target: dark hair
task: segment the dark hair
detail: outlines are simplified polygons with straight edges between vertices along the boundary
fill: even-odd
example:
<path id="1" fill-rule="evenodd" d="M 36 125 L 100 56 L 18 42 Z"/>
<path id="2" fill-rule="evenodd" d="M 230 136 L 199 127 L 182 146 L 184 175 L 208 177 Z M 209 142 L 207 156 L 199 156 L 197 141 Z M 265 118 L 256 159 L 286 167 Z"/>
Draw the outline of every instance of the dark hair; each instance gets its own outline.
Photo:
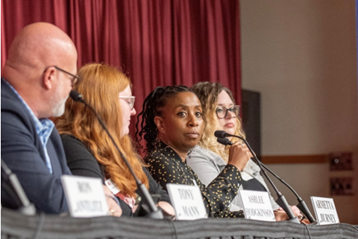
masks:
<path id="1" fill-rule="evenodd" d="M 135 136 L 140 148 L 142 146 L 138 143 L 143 139 L 143 134 L 146 141 L 146 147 L 145 151 L 152 152 L 155 148 L 155 144 L 157 137 L 158 131 L 154 119 L 155 116 L 161 116 L 162 112 L 161 110 L 167 103 L 169 99 L 175 96 L 179 93 L 186 92 L 191 92 L 194 94 L 187 86 L 181 85 L 177 85 L 175 86 L 157 87 L 147 96 L 143 103 L 142 112 L 138 114 L 137 119 Z M 141 130 L 138 128 L 140 120 L 140 117 L 143 117 L 140 124 Z"/>

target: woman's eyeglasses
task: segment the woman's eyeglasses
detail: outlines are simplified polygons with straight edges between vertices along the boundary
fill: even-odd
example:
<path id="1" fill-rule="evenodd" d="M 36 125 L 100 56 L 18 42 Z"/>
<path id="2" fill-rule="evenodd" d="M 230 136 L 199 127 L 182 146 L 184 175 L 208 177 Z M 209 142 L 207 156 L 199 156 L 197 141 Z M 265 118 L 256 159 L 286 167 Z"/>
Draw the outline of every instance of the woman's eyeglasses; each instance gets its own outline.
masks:
<path id="1" fill-rule="evenodd" d="M 135 98 L 135 96 L 119 96 L 119 98 L 125 100 L 128 104 L 129 105 L 131 110 L 134 108 Z"/>
<path id="2" fill-rule="evenodd" d="M 220 119 L 226 118 L 229 111 L 236 117 L 239 115 L 239 111 L 240 107 L 239 105 L 235 105 L 230 108 L 228 108 L 220 106 L 217 107 L 215 112 L 216 112 L 217 117 Z"/>

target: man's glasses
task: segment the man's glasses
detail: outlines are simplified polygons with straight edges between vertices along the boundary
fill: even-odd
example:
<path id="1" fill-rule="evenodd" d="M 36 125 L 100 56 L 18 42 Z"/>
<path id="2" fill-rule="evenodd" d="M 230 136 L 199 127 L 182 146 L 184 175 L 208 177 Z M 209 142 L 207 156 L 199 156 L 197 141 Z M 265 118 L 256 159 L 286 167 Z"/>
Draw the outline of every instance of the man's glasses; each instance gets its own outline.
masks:
<path id="1" fill-rule="evenodd" d="M 135 98 L 135 96 L 119 96 L 120 99 L 124 99 L 128 104 L 129 105 L 131 110 L 134 108 Z"/>
<path id="2" fill-rule="evenodd" d="M 228 111 L 229 111 L 237 117 L 239 115 L 239 111 L 240 107 L 239 105 L 235 105 L 230 108 L 228 108 L 220 106 L 217 107 L 215 112 L 216 112 L 217 117 L 220 119 L 226 118 L 228 113 Z"/>
<path id="3" fill-rule="evenodd" d="M 71 74 L 71 73 L 60 68 L 56 66 L 49 66 L 52 67 L 53 67 L 58 70 L 71 76 L 72 77 L 71 80 L 71 86 L 74 86 L 80 78 L 79 76 Z M 46 68 L 44 72 L 46 72 L 49 67 L 48 68 Z"/>

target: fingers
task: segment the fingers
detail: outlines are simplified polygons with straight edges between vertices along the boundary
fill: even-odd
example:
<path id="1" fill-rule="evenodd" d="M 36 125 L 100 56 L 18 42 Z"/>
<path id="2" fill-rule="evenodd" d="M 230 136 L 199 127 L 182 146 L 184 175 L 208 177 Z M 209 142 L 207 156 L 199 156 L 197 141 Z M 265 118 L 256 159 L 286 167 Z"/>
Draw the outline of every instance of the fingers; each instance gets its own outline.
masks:
<path id="1" fill-rule="evenodd" d="M 230 147 L 229 152 L 229 161 L 228 163 L 235 166 L 240 170 L 238 171 L 242 171 L 246 165 L 247 161 L 249 160 L 251 155 L 249 150 L 246 145 L 240 142 L 236 142 Z"/>
<path id="2" fill-rule="evenodd" d="M 249 158 L 252 158 L 253 156 L 250 151 L 246 144 L 242 142 L 235 142 L 231 147 L 235 146 L 240 148 L 246 153 Z"/>
<path id="3" fill-rule="evenodd" d="M 304 219 L 300 221 L 302 224 L 306 224 L 306 225 L 310 224 L 310 221 L 308 219 Z"/>
<path id="4" fill-rule="evenodd" d="M 297 207 L 298 206 L 292 206 L 290 207 L 293 212 L 296 216 L 301 215 L 302 215 L 301 212 Z"/>
<path id="5" fill-rule="evenodd" d="M 282 210 L 275 210 L 274 213 L 276 221 L 283 221 L 288 220 L 288 217 L 286 213 Z"/>
<path id="6" fill-rule="evenodd" d="M 111 209 L 110 207 L 109 211 L 109 215 L 111 216 L 120 217 L 122 213 L 122 210 L 120 208 L 118 209 L 119 208 L 115 209 Z"/>
<path id="7" fill-rule="evenodd" d="M 122 215 L 122 210 L 120 206 L 118 205 L 116 201 L 111 198 L 107 197 L 107 202 L 109 210 L 108 214 L 111 216 L 121 217 L 120 216 Z"/>
<path id="8" fill-rule="evenodd" d="M 246 154 L 250 157 L 248 158 L 253 158 L 254 157 L 249 149 L 246 144 L 242 143 L 241 142 L 241 146 L 245 151 L 246 149 Z"/>
<path id="9" fill-rule="evenodd" d="M 304 224 L 310 224 L 309 220 L 307 219 L 297 207 L 298 206 L 290 206 L 292 212 L 293 212 L 295 217 L 297 217 L 300 222 Z M 284 215 L 287 215 L 282 208 L 280 208 L 275 211 L 276 212 L 282 212 L 286 214 Z M 286 220 L 289 218 L 287 216 L 287 219 L 283 219 Z"/>
<path id="10" fill-rule="evenodd" d="M 164 211 L 166 212 L 166 214 L 174 216 L 175 215 L 175 211 L 173 207 L 168 203 L 164 201 L 159 201 L 157 205 Z"/>
<path id="11" fill-rule="evenodd" d="M 117 216 L 117 217 L 121 216 L 122 212 L 122 210 L 115 197 L 107 186 L 103 185 L 103 187 L 105 194 L 106 200 L 109 210 L 108 215 L 113 216 Z"/>
<path id="12" fill-rule="evenodd" d="M 241 147 L 246 147 L 246 144 L 242 142 L 236 141 L 238 142 L 233 143 L 232 147 L 233 146 L 238 145 Z"/>
<path id="13" fill-rule="evenodd" d="M 111 216 L 114 216 L 115 212 L 115 210 L 111 209 L 110 208 L 109 213 Z"/>

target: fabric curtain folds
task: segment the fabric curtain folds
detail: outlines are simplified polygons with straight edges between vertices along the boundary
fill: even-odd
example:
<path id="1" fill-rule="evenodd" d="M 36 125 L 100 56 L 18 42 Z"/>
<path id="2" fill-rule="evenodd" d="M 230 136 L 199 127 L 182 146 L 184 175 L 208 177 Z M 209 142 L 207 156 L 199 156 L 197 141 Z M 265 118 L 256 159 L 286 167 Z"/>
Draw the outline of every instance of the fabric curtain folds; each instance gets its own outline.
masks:
<path id="1" fill-rule="evenodd" d="M 233 91 L 239 105 L 241 101 L 240 34 L 239 9 L 239 0 L 231 0 L 129 0 L 33 0 L 29 1 L 19 0 L 1 0 L 1 9 L 2 13 L 1 24 L 1 67 L 5 62 L 9 46 L 16 33 L 27 24 L 40 21 L 53 23 L 66 32 L 73 40 L 78 50 L 78 67 L 91 62 L 104 62 L 117 67 L 123 71 L 131 78 L 133 85 L 133 92 L 136 97 L 136 109 L 140 112 L 143 99 L 157 86 L 163 86 L 176 84 L 191 85 L 201 81 L 219 82 Z M 135 124 L 131 124 L 131 132 L 133 133 Z"/>

